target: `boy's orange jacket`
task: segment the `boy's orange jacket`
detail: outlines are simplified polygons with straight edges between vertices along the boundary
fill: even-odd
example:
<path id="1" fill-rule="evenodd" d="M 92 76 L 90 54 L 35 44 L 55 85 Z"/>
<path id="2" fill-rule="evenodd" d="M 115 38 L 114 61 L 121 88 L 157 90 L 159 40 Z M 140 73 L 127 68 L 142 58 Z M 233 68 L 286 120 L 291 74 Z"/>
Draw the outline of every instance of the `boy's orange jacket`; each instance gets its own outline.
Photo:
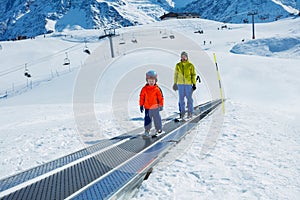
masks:
<path id="1" fill-rule="evenodd" d="M 139 104 L 140 106 L 144 106 L 145 109 L 155 109 L 159 107 L 163 107 L 164 103 L 164 98 L 161 90 L 156 83 L 154 86 L 150 86 L 149 84 L 146 84 L 142 89 L 140 93 L 140 99 Z"/>

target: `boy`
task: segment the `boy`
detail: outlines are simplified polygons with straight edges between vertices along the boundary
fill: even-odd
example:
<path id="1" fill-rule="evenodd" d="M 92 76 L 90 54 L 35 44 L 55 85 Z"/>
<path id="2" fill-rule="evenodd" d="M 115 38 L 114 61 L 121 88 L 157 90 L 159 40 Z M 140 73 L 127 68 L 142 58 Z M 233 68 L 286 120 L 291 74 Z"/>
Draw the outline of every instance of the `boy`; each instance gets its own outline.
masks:
<path id="1" fill-rule="evenodd" d="M 154 121 L 154 125 L 157 133 L 161 133 L 162 131 L 162 124 L 161 117 L 159 111 L 162 111 L 163 109 L 164 102 L 164 98 L 161 90 L 157 84 L 157 74 L 155 71 L 151 70 L 146 73 L 146 79 L 147 83 L 146 84 L 142 89 L 140 93 L 140 98 L 139 102 L 141 114 L 145 109 L 144 127 L 145 129 L 145 135 L 148 136 L 150 135 L 150 131 L 152 123 L 152 119 Z"/>

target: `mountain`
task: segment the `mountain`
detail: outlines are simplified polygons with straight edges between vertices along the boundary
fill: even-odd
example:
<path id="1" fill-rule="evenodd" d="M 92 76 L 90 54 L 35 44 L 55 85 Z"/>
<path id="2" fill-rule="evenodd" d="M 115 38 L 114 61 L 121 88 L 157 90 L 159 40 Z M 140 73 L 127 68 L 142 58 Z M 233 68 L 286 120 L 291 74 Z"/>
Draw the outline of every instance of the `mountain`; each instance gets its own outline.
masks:
<path id="1" fill-rule="evenodd" d="M 30 37 L 55 31 L 62 31 L 65 29 L 91 29 L 117 27 L 131 26 L 137 24 L 144 24 L 153 22 L 158 20 L 160 15 L 170 9 L 169 1 L 161 0 L 85 0 L 63 0 L 59 1 L 37 0 L 5 0 L 0 5 L 0 13 L 2 13 L 0 17 L 0 40 L 16 38 L 18 36 L 25 36 Z"/>
<path id="2" fill-rule="evenodd" d="M 247 13 L 254 11 L 258 13 L 255 17 L 257 22 L 265 22 L 272 21 L 290 16 L 290 13 L 295 13 L 299 12 L 300 4 L 300 0 L 247 0 L 243 1 L 235 0 L 220 0 L 216 1 L 206 0 L 188 0 L 184 1 L 180 0 L 83 0 L 62 0 L 58 1 L 38 0 L 3 0 L 0 7 L 0 40 L 4 40 L 13 39 L 19 36 L 33 37 L 39 35 L 56 31 L 60 32 L 67 29 L 102 29 L 114 27 L 114 28 L 151 23 L 158 20 L 161 15 L 170 11 L 199 13 L 202 18 L 210 19 L 218 21 L 241 23 L 246 21 L 250 21 Z"/>
<path id="3" fill-rule="evenodd" d="M 300 6 L 300 0 L 249 0 L 245 1 L 235 0 L 216 0 L 213 1 L 209 0 L 197 0 L 190 3 L 179 10 L 186 12 L 194 12 L 200 14 L 202 18 L 225 22 L 236 23 L 243 23 L 251 21 L 251 15 L 247 15 L 250 13 L 254 14 L 255 20 L 257 22 L 268 22 L 273 21 L 295 15 L 299 14 Z"/>

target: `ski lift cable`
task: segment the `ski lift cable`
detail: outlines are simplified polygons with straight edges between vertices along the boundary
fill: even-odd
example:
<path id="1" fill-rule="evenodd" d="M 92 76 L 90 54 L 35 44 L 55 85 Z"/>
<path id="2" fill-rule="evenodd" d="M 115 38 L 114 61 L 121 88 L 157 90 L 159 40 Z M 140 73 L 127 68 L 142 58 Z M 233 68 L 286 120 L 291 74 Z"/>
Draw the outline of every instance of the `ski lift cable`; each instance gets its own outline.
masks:
<path id="1" fill-rule="evenodd" d="M 28 62 L 27 63 L 28 66 L 30 63 L 30 66 L 37 64 L 41 62 L 47 61 L 49 58 L 54 57 L 61 54 L 63 52 L 65 52 L 65 50 L 71 49 L 79 45 L 79 44 L 73 46 L 57 52 L 51 55 L 46 56 L 38 59 L 34 61 Z M 20 64 L 22 65 L 19 65 L 15 67 L 10 68 L 2 71 L 0 71 L 0 76 L 4 75 L 17 71 L 21 69 L 23 69 L 24 64 Z M 79 49 L 78 47 L 77 49 L 70 50 L 73 51 Z"/>
<path id="2" fill-rule="evenodd" d="M 61 53 L 65 53 L 68 49 L 70 53 L 71 52 L 79 49 L 82 47 L 75 48 L 75 47 L 80 45 L 82 44 L 77 44 L 75 45 L 60 51 L 56 52 L 56 53 L 49 56 L 44 57 L 34 61 L 34 63 L 33 61 L 31 65 L 30 63 L 31 66 L 37 64 L 41 62 L 47 61 L 49 58 L 57 56 L 63 54 Z"/>
<path id="3" fill-rule="evenodd" d="M 82 47 L 75 48 L 80 45 L 81 47 L 81 44 L 77 44 L 75 45 L 74 45 L 65 49 L 59 51 L 55 53 L 38 59 L 33 61 L 26 62 L 27 64 L 27 66 L 32 66 L 48 60 L 51 58 L 55 57 L 62 54 L 63 53 L 67 50 L 70 52 L 80 49 Z M 24 68 L 24 64 L 23 64 L 1 71 L 0 72 L 0 77 L 23 69 Z"/>

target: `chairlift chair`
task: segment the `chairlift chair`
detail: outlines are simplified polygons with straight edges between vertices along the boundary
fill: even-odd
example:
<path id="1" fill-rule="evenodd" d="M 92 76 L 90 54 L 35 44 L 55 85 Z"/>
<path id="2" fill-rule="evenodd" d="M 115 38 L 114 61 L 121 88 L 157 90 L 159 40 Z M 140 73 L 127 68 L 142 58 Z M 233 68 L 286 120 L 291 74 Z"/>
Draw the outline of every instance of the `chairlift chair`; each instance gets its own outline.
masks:
<path id="1" fill-rule="evenodd" d="M 26 66 L 25 69 L 24 76 L 28 77 L 26 78 L 31 78 L 31 74 L 29 72 L 28 68 Z"/>
<path id="2" fill-rule="evenodd" d="M 135 36 L 134 35 L 133 33 L 131 41 L 133 43 L 137 43 L 137 40 Z"/>
<path id="3" fill-rule="evenodd" d="M 90 51 L 87 47 L 83 49 L 83 53 L 84 52 L 90 55 L 92 53 Z"/>
<path id="4" fill-rule="evenodd" d="M 167 30 L 165 30 L 162 35 L 162 39 L 165 39 L 169 37 L 166 31 Z"/>
<path id="5" fill-rule="evenodd" d="M 125 41 L 123 35 L 122 35 L 119 41 L 119 44 L 125 44 Z"/>
<path id="6" fill-rule="evenodd" d="M 70 65 L 70 60 L 67 58 L 64 59 L 64 64 L 62 65 Z"/>
<path id="7" fill-rule="evenodd" d="M 85 42 L 85 48 L 84 46 L 83 52 L 84 52 L 90 55 L 91 53 L 89 49 L 86 44 Z"/>
<path id="8" fill-rule="evenodd" d="M 70 65 L 70 59 L 68 57 L 67 53 L 65 53 L 66 55 L 66 59 L 65 57 L 63 65 L 66 65 L 64 66 L 69 65 Z"/>
<path id="9" fill-rule="evenodd" d="M 166 34 L 165 33 L 162 37 L 162 39 L 164 39 L 168 38 L 168 35 Z"/>
<path id="10" fill-rule="evenodd" d="M 119 44 L 125 44 L 125 40 L 122 38 L 121 40 L 120 38 Z"/>
<path id="11" fill-rule="evenodd" d="M 137 40 L 134 36 L 131 41 L 133 43 L 137 43 Z"/>

